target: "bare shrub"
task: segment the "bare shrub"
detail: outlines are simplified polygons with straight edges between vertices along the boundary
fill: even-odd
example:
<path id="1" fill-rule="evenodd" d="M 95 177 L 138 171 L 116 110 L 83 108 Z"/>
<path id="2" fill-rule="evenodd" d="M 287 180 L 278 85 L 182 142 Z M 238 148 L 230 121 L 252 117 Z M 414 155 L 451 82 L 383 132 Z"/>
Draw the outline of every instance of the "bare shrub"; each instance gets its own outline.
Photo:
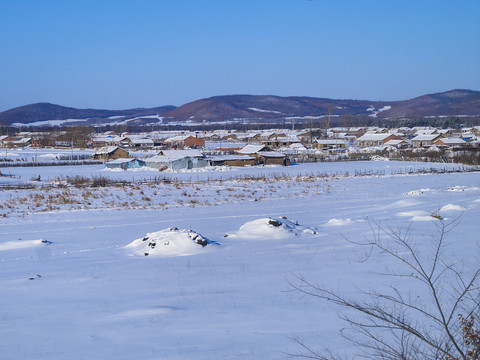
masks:
<path id="1" fill-rule="evenodd" d="M 404 232 L 396 230 L 376 224 L 373 239 L 362 242 L 350 242 L 367 249 L 368 254 L 376 252 L 401 265 L 401 271 L 388 271 L 382 275 L 392 279 L 402 279 L 410 281 L 412 285 L 419 284 L 426 294 L 421 298 L 409 294 L 399 288 L 392 286 L 383 291 L 360 291 L 365 300 L 350 298 L 312 282 L 301 275 L 296 275 L 296 281 L 291 284 L 296 291 L 330 302 L 357 315 L 341 315 L 341 319 L 349 326 L 340 333 L 346 339 L 356 345 L 359 350 L 355 358 L 380 359 L 407 359 L 478 360 L 480 356 L 480 332 L 474 323 L 479 320 L 480 294 L 479 282 L 480 268 L 478 263 L 472 271 L 465 272 L 460 263 L 446 258 L 446 236 L 458 223 L 458 219 L 448 223 L 441 219 L 436 222 L 438 232 L 433 241 L 432 253 L 425 257 L 418 250 L 410 235 L 410 229 Z M 290 355 L 298 357 L 314 359 L 338 359 L 343 358 L 326 350 L 317 351 L 300 339 L 292 339 L 303 349 L 303 353 Z"/>

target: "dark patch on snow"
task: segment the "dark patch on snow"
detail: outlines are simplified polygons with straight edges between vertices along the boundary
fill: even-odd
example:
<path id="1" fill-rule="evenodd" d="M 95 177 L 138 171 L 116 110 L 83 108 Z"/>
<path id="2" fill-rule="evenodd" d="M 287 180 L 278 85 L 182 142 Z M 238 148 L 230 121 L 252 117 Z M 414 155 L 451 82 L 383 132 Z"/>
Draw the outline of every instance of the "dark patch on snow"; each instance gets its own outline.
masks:
<path id="1" fill-rule="evenodd" d="M 283 223 L 277 220 L 270 219 L 269 222 L 269 224 L 275 227 L 280 227 L 282 224 Z"/>

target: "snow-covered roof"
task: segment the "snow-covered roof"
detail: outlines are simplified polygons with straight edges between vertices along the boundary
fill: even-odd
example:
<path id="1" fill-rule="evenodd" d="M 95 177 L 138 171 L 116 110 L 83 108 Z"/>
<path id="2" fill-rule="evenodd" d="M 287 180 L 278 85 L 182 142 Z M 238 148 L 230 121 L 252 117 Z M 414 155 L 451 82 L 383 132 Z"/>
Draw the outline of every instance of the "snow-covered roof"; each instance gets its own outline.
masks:
<path id="1" fill-rule="evenodd" d="M 196 137 L 196 134 L 188 134 L 186 135 L 179 135 L 172 137 L 166 139 L 165 142 L 174 142 L 183 141 L 188 138 L 191 137 Z"/>
<path id="2" fill-rule="evenodd" d="M 97 155 L 108 154 L 112 153 L 116 150 L 121 148 L 117 146 L 106 146 L 98 149 L 94 154 Z"/>
<path id="3" fill-rule="evenodd" d="M 152 139 L 140 138 L 130 138 L 131 142 L 135 144 L 153 144 L 153 140 Z"/>
<path id="4" fill-rule="evenodd" d="M 421 129 L 419 130 L 414 134 L 418 136 L 421 135 L 431 135 L 437 131 L 436 129 Z"/>
<path id="5" fill-rule="evenodd" d="M 108 164 L 121 164 L 130 162 L 136 160 L 133 158 L 120 158 L 112 160 L 111 160 L 105 163 Z"/>
<path id="6" fill-rule="evenodd" d="M 265 132 L 261 133 L 261 137 L 268 137 L 276 134 L 274 133 L 276 132 L 269 131 L 271 132 Z"/>
<path id="7" fill-rule="evenodd" d="M 265 146 L 263 145 L 256 145 L 248 144 L 243 148 L 239 150 L 238 151 L 239 154 L 252 154 L 257 153 L 263 149 L 265 149 Z"/>
<path id="8" fill-rule="evenodd" d="M 459 138 L 449 137 L 451 138 L 442 138 L 438 140 L 444 143 L 444 144 L 453 145 L 459 145 L 466 144 L 466 143 L 463 139 Z"/>
<path id="9" fill-rule="evenodd" d="M 94 136 L 96 137 L 92 137 L 92 141 L 97 142 L 106 142 L 104 143 L 111 142 L 120 141 L 122 138 L 118 136 L 111 136 L 107 137 L 103 136 Z"/>
<path id="10" fill-rule="evenodd" d="M 382 133 L 378 134 L 378 133 L 373 134 L 367 133 L 357 139 L 357 141 L 380 141 L 384 140 L 390 136 L 392 136 L 392 134 L 386 133 Z"/>
<path id="11" fill-rule="evenodd" d="M 216 161 L 226 161 L 245 160 L 251 160 L 255 159 L 254 157 L 242 155 L 216 155 L 218 156 L 213 156 L 208 158 L 209 160 Z"/>
<path id="12" fill-rule="evenodd" d="M 293 143 L 287 147 L 290 149 L 295 150 L 306 150 L 306 147 L 301 143 Z"/>
<path id="13" fill-rule="evenodd" d="M 169 142 L 182 141 L 189 137 L 191 135 L 176 135 L 178 136 L 171 137 L 166 139 L 165 142 Z"/>
<path id="14" fill-rule="evenodd" d="M 294 142 L 298 143 L 301 142 L 299 138 L 296 136 L 280 136 L 278 137 L 273 139 L 273 141 L 277 141 L 292 142 L 292 143 Z"/>
<path id="15" fill-rule="evenodd" d="M 148 161 L 169 162 L 188 157 L 195 158 L 202 158 L 204 157 L 202 153 L 198 150 L 193 149 L 191 150 L 163 150 L 157 155 L 153 157 L 148 158 Z"/>
<path id="16" fill-rule="evenodd" d="M 414 141 L 430 141 L 434 140 L 442 135 L 438 134 L 426 134 L 424 135 L 420 135 L 416 136 L 411 140 Z"/>
<path id="17" fill-rule="evenodd" d="M 342 140 L 334 139 L 317 139 L 313 142 L 320 144 L 328 145 L 333 144 L 344 144 L 346 143 Z"/>
<path id="18" fill-rule="evenodd" d="M 282 158 L 286 156 L 285 154 L 279 152 L 273 151 L 259 151 L 258 154 L 264 157 L 273 158 Z"/>

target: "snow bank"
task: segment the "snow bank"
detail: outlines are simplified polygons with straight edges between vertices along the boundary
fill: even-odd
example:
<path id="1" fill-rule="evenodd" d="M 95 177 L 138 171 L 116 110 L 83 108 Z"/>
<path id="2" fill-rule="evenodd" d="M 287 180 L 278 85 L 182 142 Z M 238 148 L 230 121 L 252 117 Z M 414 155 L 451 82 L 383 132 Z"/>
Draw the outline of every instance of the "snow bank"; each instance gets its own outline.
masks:
<path id="1" fill-rule="evenodd" d="M 438 219 L 440 218 L 429 215 L 424 215 L 426 216 L 415 216 L 410 219 L 410 221 L 414 222 L 418 222 L 431 221 L 440 220 Z"/>
<path id="2" fill-rule="evenodd" d="M 351 224 L 355 222 L 351 218 L 343 219 L 335 219 L 335 218 L 329 220 L 326 225 L 331 226 L 342 226 Z"/>
<path id="3" fill-rule="evenodd" d="M 114 320 L 121 320 L 134 318 L 155 316 L 164 315 L 172 312 L 175 309 L 172 307 L 159 307 L 155 308 L 142 308 L 138 309 L 130 310 L 116 314 L 111 317 Z"/>
<path id="4" fill-rule="evenodd" d="M 0 243 L 0 251 L 13 250 L 29 248 L 38 246 L 47 245 L 51 244 L 51 242 L 43 239 L 38 239 L 40 240 L 24 240 L 10 241 L 2 243 Z"/>
<path id="5" fill-rule="evenodd" d="M 157 232 L 149 233 L 144 237 L 135 240 L 124 248 L 131 251 L 135 255 L 163 257 L 170 257 L 194 255 L 205 252 L 204 247 L 213 243 L 201 235 L 192 230 L 169 228 Z"/>
<path id="6" fill-rule="evenodd" d="M 466 211 L 466 208 L 460 205 L 452 204 L 448 204 L 444 206 L 438 211 L 444 212 L 453 211 Z"/>
<path id="7" fill-rule="evenodd" d="M 474 187 L 460 186 L 456 185 L 458 186 L 449 187 L 448 186 L 447 191 L 455 192 L 466 191 L 476 191 L 480 189 L 478 187 Z"/>
<path id="8" fill-rule="evenodd" d="M 391 161 L 386 157 L 384 157 L 376 155 L 374 156 L 372 156 L 371 159 L 373 161 Z"/>
<path id="9" fill-rule="evenodd" d="M 437 216 L 432 216 L 432 214 L 422 210 L 411 210 L 413 211 L 401 212 L 400 212 L 396 214 L 397 216 L 406 217 L 411 217 L 410 221 L 415 222 L 419 222 L 430 221 L 439 220 L 438 214 Z"/>
<path id="10" fill-rule="evenodd" d="M 294 236 L 306 234 L 310 235 L 317 234 L 317 230 L 313 228 L 303 226 L 298 224 L 298 222 L 289 220 L 285 217 L 281 217 L 279 218 L 262 218 L 248 222 L 241 226 L 237 232 L 232 234 L 227 234 L 226 236 L 245 239 L 268 240 L 282 239 L 294 235 Z"/>
<path id="11" fill-rule="evenodd" d="M 415 190 L 405 193 L 405 195 L 410 196 L 416 196 L 424 194 L 422 193 L 433 191 L 430 189 L 427 188 L 423 189 Z"/>

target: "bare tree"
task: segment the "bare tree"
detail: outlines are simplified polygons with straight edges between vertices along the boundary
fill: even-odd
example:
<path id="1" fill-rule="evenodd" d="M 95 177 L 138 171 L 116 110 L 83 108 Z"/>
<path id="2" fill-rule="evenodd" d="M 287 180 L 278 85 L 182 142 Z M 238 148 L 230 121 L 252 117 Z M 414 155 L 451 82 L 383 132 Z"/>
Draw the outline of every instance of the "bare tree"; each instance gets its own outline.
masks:
<path id="1" fill-rule="evenodd" d="M 366 261 L 375 251 L 400 264 L 400 270 L 389 270 L 381 275 L 403 280 L 412 285 L 420 285 L 422 296 L 408 292 L 403 288 L 392 286 L 383 291 L 361 291 L 355 298 L 351 298 L 312 282 L 301 275 L 296 275 L 296 281 L 290 283 L 296 291 L 325 300 L 348 310 L 348 315 L 340 315 L 349 326 L 341 331 L 342 336 L 357 346 L 359 350 L 355 358 L 401 360 L 413 359 L 476 360 L 480 359 L 480 330 L 474 323 L 479 320 L 480 294 L 478 283 L 480 272 L 480 266 L 477 262 L 473 271 L 465 271 L 462 266 L 462 262 L 452 262 L 446 255 L 446 235 L 459 223 L 458 219 L 447 223 L 437 215 L 436 225 L 437 234 L 432 239 L 432 252 L 425 257 L 412 239 L 410 228 L 405 231 L 400 231 L 375 223 L 371 224 L 373 234 L 372 238 L 361 242 L 349 241 L 367 250 Z M 316 351 L 300 338 L 292 339 L 303 349 L 301 354 L 292 354 L 298 357 L 323 360 L 342 358 L 327 351 Z"/>

